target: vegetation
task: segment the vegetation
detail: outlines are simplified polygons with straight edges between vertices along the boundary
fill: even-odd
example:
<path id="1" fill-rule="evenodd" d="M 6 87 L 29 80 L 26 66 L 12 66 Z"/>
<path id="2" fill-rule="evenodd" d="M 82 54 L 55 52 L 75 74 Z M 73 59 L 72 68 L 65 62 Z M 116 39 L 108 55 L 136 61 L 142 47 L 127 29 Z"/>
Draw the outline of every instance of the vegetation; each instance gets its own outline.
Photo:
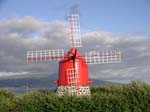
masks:
<path id="1" fill-rule="evenodd" d="M 108 84 L 96 86 L 92 86 L 91 89 L 91 97 L 87 97 L 83 96 L 83 97 L 68 96 L 60 97 L 56 96 L 54 91 L 49 90 L 45 91 L 41 90 L 23 94 L 16 94 L 3 89 L 0 90 L 0 112 L 150 112 L 150 85 L 139 81 L 134 81 L 128 84 Z"/>

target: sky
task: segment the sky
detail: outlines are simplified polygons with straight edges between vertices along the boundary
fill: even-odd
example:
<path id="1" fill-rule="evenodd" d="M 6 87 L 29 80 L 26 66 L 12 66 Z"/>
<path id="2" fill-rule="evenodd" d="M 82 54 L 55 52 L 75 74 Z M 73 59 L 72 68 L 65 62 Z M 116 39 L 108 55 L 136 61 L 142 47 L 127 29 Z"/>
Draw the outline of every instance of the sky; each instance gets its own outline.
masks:
<path id="1" fill-rule="evenodd" d="M 150 0 L 22 0 L 24 1 L 18 0 L 1 0 L 1 7 L 0 14 L 1 12 L 0 18 L 3 19 L 7 19 L 17 17 L 31 16 L 42 20 L 52 21 L 59 20 L 65 20 L 67 15 L 71 10 L 72 7 L 76 6 L 77 12 L 79 12 L 82 18 L 81 19 L 81 23 L 83 24 L 83 28 L 92 29 L 98 29 L 105 30 L 113 32 L 128 32 L 133 31 L 146 30 L 150 28 L 150 13 L 149 15 L 150 9 Z"/>
<path id="2" fill-rule="evenodd" d="M 72 12 L 80 13 L 80 19 L 82 38 L 83 48 L 78 49 L 83 53 L 90 51 L 100 51 L 98 52 L 113 50 L 120 50 L 122 53 L 122 62 L 119 64 L 90 65 L 89 66 L 89 77 L 104 80 L 117 82 L 121 82 L 125 83 L 134 80 L 141 80 L 146 82 L 150 82 L 150 41 L 150 0 L 0 0 L 0 78 L 7 77 L 15 75 L 30 75 L 30 73 L 39 73 L 58 74 L 58 61 L 42 62 L 28 63 L 25 61 L 26 55 L 27 50 L 54 49 L 64 48 L 66 53 L 70 48 L 70 42 L 68 33 L 66 29 L 68 28 L 68 20 L 67 15 Z"/>

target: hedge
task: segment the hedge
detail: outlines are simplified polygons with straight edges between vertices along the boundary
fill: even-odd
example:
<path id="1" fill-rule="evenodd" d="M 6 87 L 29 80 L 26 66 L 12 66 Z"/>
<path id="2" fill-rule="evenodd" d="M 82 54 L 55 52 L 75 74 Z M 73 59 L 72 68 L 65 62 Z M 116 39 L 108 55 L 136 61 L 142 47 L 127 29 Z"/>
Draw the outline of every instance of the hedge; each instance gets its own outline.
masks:
<path id="1" fill-rule="evenodd" d="M 91 87 L 91 97 L 85 96 L 80 97 L 72 96 L 67 96 L 59 97 L 56 95 L 54 90 L 39 90 L 33 91 L 29 93 L 19 94 L 13 93 L 9 91 L 4 89 L 0 89 L 0 112 L 150 112 L 150 85 L 139 81 L 134 81 L 128 84 L 106 84 L 102 85 L 94 86 Z"/>

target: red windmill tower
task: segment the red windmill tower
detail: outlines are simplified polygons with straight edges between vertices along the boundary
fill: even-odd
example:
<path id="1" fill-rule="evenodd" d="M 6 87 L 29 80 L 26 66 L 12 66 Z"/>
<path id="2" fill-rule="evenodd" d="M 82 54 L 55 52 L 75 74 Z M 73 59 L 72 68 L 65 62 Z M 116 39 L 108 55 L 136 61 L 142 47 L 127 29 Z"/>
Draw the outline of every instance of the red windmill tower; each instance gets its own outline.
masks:
<path id="1" fill-rule="evenodd" d="M 72 47 L 65 56 L 64 54 L 64 50 L 62 49 L 54 50 L 50 50 L 32 51 L 28 51 L 27 54 L 27 61 L 33 61 L 46 60 L 50 60 L 61 59 L 59 62 L 59 75 L 58 80 L 54 80 L 54 82 L 58 84 L 57 91 L 56 91 L 59 96 L 62 96 L 66 94 L 73 95 L 78 95 L 76 96 L 85 95 L 90 95 L 90 91 L 89 84 L 92 81 L 88 79 L 88 64 L 97 64 L 110 63 L 114 63 L 121 62 L 121 55 L 120 51 L 114 51 L 106 52 L 98 53 L 100 52 L 88 53 L 84 54 L 86 55 L 81 55 L 79 51 L 75 48 L 83 46 L 81 44 L 81 37 L 80 30 L 79 15 L 77 14 L 70 14 L 69 16 L 70 28 L 70 32 L 72 43 Z"/>

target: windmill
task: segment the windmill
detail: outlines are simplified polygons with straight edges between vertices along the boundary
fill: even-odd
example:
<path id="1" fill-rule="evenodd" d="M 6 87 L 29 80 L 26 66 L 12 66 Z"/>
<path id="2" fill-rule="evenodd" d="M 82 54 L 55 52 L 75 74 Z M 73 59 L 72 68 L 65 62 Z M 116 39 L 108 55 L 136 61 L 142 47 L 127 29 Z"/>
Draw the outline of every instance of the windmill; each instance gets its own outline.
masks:
<path id="1" fill-rule="evenodd" d="M 56 60 L 56 59 L 60 60 L 59 63 L 59 75 L 58 80 L 54 80 L 54 82 L 58 84 L 56 92 L 58 96 L 62 96 L 66 94 L 71 95 L 75 95 L 80 96 L 84 95 L 88 95 L 92 94 L 90 92 L 89 83 L 93 82 L 92 81 L 88 79 L 88 64 L 97 64 L 112 63 L 116 63 L 121 62 L 121 55 L 120 51 L 116 51 L 104 52 L 101 53 L 97 52 L 87 53 L 83 55 L 81 55 L 79 51 L 78 52 L 77 47 L 82 47 L 80 30 L 79 15 L 77 14 L 71 14 L 69 15 L 70 31 L 70 35 L 72 44 L 72 48 L 70 49 L 66 55 L 64 55 L 64 50 L 62 49 L 52 50 L 48 50 L 28 51 L 27 54 L 27 61 L 35 61 L 52 60 Z"/>

